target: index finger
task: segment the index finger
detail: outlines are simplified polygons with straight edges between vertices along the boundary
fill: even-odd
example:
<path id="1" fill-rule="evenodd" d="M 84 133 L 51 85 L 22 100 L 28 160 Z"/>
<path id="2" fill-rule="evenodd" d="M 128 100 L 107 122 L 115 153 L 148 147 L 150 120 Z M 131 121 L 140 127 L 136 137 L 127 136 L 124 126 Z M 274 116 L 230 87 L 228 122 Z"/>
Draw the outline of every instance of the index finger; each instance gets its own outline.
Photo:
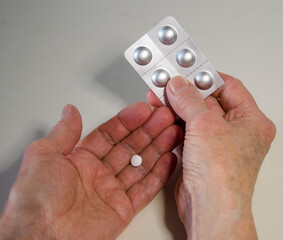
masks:
<path id="1" fill-rule="evenodd" d="M 254 99 L 250 93 L 240 80 L 237 79 L 229 75 L 219 72 L 219 74 L 222 78 L 224 81 L 226 83 L 211 95 L 219 99 L 221 104 L 222 108 L 227 112 L 237 107 L 241 107 L 245 108 L 256 107 L 256 103 Z"/>
<path id="2" fill-rule="evenodd" d="M 149 88 L 146 94 L 146 99 L 151 106 L 156 107 L 160 107 L 165 105 L 161 102 L 161 101 L 155 94 L 151 89 L 150 89 Z"/>

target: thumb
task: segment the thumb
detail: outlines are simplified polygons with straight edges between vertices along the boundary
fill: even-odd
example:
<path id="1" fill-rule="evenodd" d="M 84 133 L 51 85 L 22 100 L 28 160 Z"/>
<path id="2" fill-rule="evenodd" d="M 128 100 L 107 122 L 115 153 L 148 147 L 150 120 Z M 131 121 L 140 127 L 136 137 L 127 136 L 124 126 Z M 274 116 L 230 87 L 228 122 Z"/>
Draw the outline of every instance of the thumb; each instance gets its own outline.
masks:
<path id="1" fill-rule="evenodd" d="M 196 115 L 200 113 L 208 110 L 202 97 L 196 87 L 192 84 L 186 79 L 180 76 L 176 76 L 169 81 L 167 85 L 166 91 L 167 97 L 173 109 L 185 122 L 189 122 Z"/>
<path id="2" fill-rule="evenodd" d="M 57 151 L 62 154 L 66 155 L 70 153 L 79 140 L 81 135 L 82 129 L 82 123 L 81 116 L 78 110 L 72 105 L 66 105 L 63 109 L 62 111 L 61 120 L 53 127 L 49 133 L 46 138 L 50 139 L 49 140 L 53 141 L 57 147 Z"/>

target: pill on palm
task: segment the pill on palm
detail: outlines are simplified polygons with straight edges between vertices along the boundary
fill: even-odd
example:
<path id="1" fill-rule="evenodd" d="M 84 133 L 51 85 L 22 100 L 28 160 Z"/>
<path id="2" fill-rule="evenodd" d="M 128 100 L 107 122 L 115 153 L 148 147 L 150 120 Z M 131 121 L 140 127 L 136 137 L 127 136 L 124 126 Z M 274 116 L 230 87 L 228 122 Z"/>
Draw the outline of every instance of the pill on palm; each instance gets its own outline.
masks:
<path id="1" fill-rule="evenodd" d="M 142 159 L 140 155 L 136 155 L 132 156 L 131 160 L 131 164 L 132 166 L 137 167 L 141 165 L 142 163 Z"/>

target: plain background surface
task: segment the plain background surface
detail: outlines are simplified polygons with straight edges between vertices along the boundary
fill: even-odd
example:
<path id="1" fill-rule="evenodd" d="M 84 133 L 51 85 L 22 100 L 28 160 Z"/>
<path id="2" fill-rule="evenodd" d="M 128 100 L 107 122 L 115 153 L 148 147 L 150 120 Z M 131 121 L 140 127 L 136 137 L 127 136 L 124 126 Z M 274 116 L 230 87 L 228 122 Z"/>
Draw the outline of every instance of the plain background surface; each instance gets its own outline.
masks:
<path id="1" fill-rule="evenodd" d="M 240 78 L 254 96 L 259 106 L 277 125 L 277 136 L 263 165 L 257 183 L 253 201 L 253 208 L 259 239 L 281 240 L 283 235 L 283 192 L 282 188 L 283 176 L 282 146 L 283 140 L 282 82 L 283 34 L 283 0 L 277 0 L 230 0 L 202 1 L 198 0 L 184 1 L 145 1 L 134 0 L 130 1 L 56 0 L 0 0 L 0 134 L 0 205 L 2 209 L 19 168 L 23 152 L 28 143 L 45 135 L 51 127 L 59 118 L 62 107 L 70 102 L 79 108 L 83 118 L 84 135 L 99 124 L 118 112 L 122 107 L 137 101 L 144 101 L 147 88 L 143 81 L 126 61 L 123 56 L 125 49 L 166 16 L 174 16 L 189 34 L 193 40 L 217 69 Z M 186 236 L 182 225 L 178 219 L 173 196 L 174 183 L 177 173 L 146 209 L 139 214 L 118 239 L 172 239 L 185 240 Z"/>

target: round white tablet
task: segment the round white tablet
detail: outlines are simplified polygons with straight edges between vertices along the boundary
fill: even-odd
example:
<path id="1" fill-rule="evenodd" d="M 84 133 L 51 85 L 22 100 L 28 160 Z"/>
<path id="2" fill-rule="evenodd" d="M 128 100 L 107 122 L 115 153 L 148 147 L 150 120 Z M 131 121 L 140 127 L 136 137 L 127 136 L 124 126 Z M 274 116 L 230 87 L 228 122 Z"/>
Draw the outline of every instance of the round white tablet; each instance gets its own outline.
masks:
<path id="1" fill-rule="evenodd" d="M 141 165 L 142 163 L 142 159 L 140 155 L 136 155 L 132 156 L 131 160 L 131 164 L 132 166 L 137 167 Z"/>

